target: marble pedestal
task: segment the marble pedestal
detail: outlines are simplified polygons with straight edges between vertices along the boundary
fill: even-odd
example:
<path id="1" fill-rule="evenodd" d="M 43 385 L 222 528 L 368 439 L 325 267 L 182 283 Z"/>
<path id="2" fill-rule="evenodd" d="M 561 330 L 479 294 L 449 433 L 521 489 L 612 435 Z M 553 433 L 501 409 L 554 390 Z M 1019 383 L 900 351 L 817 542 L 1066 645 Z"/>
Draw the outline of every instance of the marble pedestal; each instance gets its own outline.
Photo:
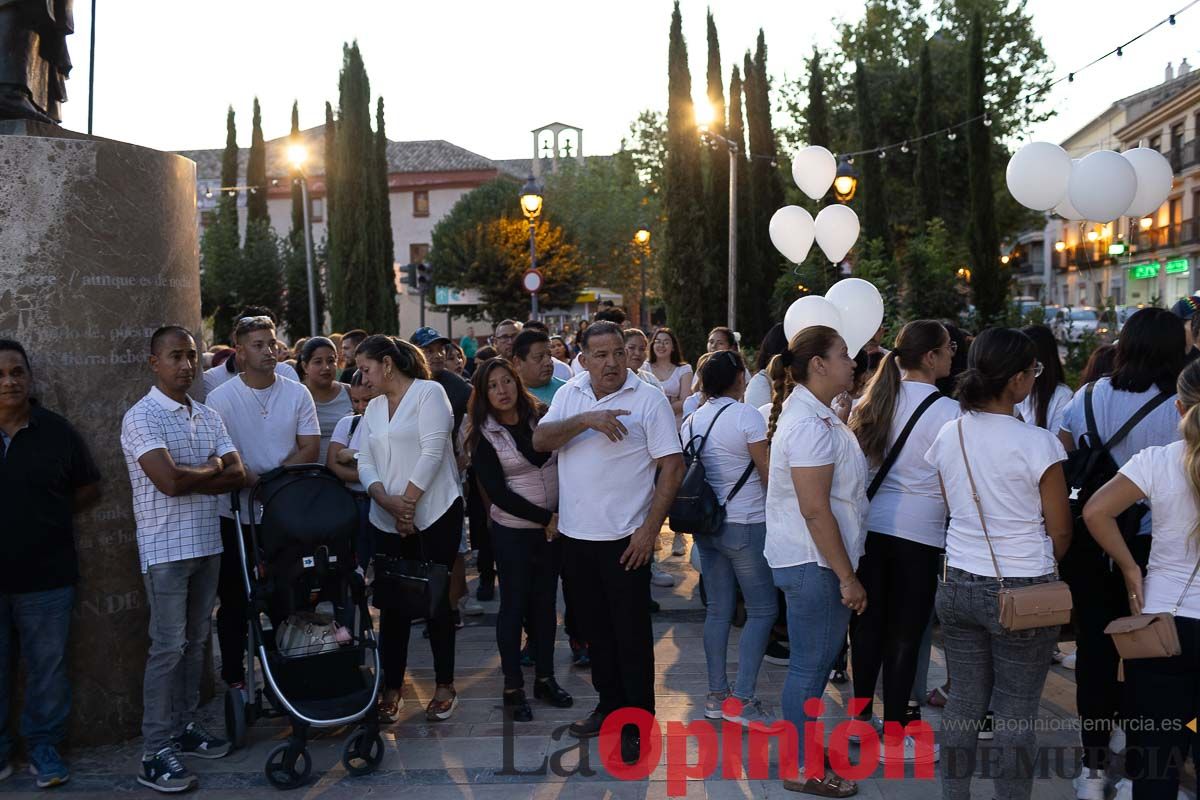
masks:
<path id="1" fill-rule="evenodd" d="M 139 565 L 127 470 L 119 443 L 122 415 L 153 383 L 146 362 L 150 334 L 161 324 L 174 323 L 200 330 L 199 268 L 194 163 L 184 157 L 31 123 L 0 123 L 0 337 L 20 340 L 31 356 L 37 398 L 48 408 L 62 414 L 81 431 L 103 475 L 101 503 L 76 518 L 76 536 L 82 575 L 72 629 L 70 660 L 74 696 L 70 736 L 71 744 L 109 743 L 137 735 L 140 728 L 148 617 Z"/>

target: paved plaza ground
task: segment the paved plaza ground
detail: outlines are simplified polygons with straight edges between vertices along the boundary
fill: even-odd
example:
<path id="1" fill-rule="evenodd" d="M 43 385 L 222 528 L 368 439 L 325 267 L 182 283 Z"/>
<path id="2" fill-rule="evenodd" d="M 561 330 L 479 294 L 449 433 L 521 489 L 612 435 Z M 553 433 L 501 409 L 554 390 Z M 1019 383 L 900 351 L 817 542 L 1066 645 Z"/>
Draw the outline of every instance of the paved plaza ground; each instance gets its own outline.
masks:
<path id="1" fill-rule="evenodd" d="M 505 730 L 499 702 L 502 682 L 493 626 L 499 603 L 491 601 L 482 617 L 470 617 L 458 636 L 456 676 L 460 705 L 452 720 L 438 724 L 426 723 L 423 711 L 434 690 L 431 654 L 418 626 L 414 628 L 409 676 L 400 723 L 384 730 L 385 756 L 379 771 L 365 778 L 349 777 L 339 760 L 346 731 L 329 732 L 310 742 L 314 773 L 307 785 L 288 794 L 302 798 L 407 797 L 422 800 L 516 800 L 520 798 L 621 799 L 668 798 L 666 767 L 660 766 L 646 781 L 622 782 L 604 772 L 595 739 L 588 746 L 592 777 L 505 774 Z M 664 534 L 661 564 L 680 580 L 674 589 L 653 589 L 663 610 L 654 617 L 657 701 L 659 721 L 702 719 L 706 684 L 702 631 L 704 612 L 698 596 L 696 573 L 685 558 L 669 556 L 670 539 Z M 514 726 L 516 735 L 510 738 L 511 763 L 517 771 L 532 771 L 560 750 L 563 771 L 574 772 L 580 764 L 579 746 L 562 727 L 591 710 L 596 700 L 587 672 L 572 669 L 567 641 L 560 639 L 556 653 L 559 682 L 577 699 L 574 709 L 557 710 L 531 699 L 536 720 Z M 265 720 L 250 728 L 247 747 L 221 760 L 188 762 L 201 779 L 204 796 L 227 798 L 271 797 L 280 794 L 266 783 L 262 766 L 269 750 L 287 737 L 285 720 Z M 97 798 L 136 793 L 150 798 L 154 793 L 134 781 L 141 752 L 139 739 L 123 745 L 69 752 L 73 779 L 54 793 Z M 1039 736 L 1040 745 L 1070 747 L 1078 743 L 1072 727 L 1074 715 L 1074 673 L 1056 665 L 1051 668 L 1039 713 L 1047 730 Z M 796 798 L 777 780 L 725 780 L 715 777 L 687 782 L 685 798 Z M 859 797 L 931 800 L 940 794 L 935 780 L 885 780 L 881 776 L 861 782 Z M 777 714 L 786 668 L 764 664 L 758 693 Z M 1068 800 L 1074 796 L 1068 778 L 1037 780 L 1033 797 L 1039 800 Z M 5 797 L 39 795 L 28 772 L 20 771 L 0 786 Z M 843 717 L 848 685 L 830 687 L 825 700 L 831 708 L 829 729 Z M 935 647 L 929 685 L 940 684 L 945 675 L 941 647 Z M 214 700 L 204 711 L 213 731 L 223 729 L 221 703 Z M 976 780 L 973 797 L 991 798 L 990 781 Z M 737 632 L 735 628 L 730 645 L 730 676 L 735 674 Z M 938 709 L 925 708 L 924 717 L 936 729 L 941 721 Z M 690 758 L 695 761 L 695 741 L 689 745 Z"/>

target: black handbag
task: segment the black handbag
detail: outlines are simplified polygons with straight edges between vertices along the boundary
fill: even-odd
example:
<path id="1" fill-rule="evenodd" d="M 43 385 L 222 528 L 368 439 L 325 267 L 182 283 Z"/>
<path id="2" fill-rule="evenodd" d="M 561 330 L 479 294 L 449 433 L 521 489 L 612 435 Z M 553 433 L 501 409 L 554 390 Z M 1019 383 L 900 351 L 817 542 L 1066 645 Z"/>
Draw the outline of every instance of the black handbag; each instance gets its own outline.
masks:
<path id="1" fill-rule="evenodd" d="M 372 605 L 379 610 L 393 612 L 412 618 L 434 619 L 441 613 L 448 610 L 448 589 L 449 571 L 446 566 L 425 559 L 423 535 L 418 531 L 412 535 L 417 535 L 421 559 L 406 559 L 380 554 L 375 555 L 374 578 L 372 585 Z"/>

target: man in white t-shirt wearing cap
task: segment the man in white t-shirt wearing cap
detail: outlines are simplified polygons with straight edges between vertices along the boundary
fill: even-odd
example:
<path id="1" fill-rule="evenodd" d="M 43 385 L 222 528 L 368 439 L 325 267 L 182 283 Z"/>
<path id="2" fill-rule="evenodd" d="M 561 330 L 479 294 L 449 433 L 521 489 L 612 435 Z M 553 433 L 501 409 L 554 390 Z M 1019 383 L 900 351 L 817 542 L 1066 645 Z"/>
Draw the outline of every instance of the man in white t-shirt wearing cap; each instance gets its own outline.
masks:
<path id="1" fill-rule="evenodd" d="M 217 387 L 205 403 L 220 415 L 245 467 L 247 488 L 240 490 L 240 511 L 243 524 L 249 524 L 248 494 L 263 473 L 284 465 L 317 463 L 319 457 L 320 429 L 313 398 L 304 385 L 276 374 L 275 325 L 268 316 L 242 318 L 234 329 L 236 356 L 243 373 Z M 245 679 L 244 656 L 247 640 L 247 603 L 238 548 L 243 546 L 243 534 L 237 529 L 229 501 L 223 498 L 219 505 L 223 550 L 218 587 L 219 607 L 217 617 L 218 639 L 222 654 L 221 677 L 230 687 L 243 688 Z"/>
<path id="2" fill-rule="evenodd" d="M 614 322 L 604 321 L 592 324 L 582 336 L 584 372 L 560 389 L 534 434 L 534 447 L 541 452 L 559 451 L 559 530 L 564 536 L 564 567 L 591 656 L 593 684 L 599 695 L 599 706 L 586 718 L 570 726 L 577 739 L 597 736 L 606 715 L 628 706 L 654 713 L 654 664 L 650 609 L 650 560 L 666 514 L 683 477 L 684 465 L 672 410 L 664 394 L 643 382 L 629 370 L 621 327 Z M 641 749 L 635 726 L 627 726 L 621 733 L 622 756 L 628 763 L 637 759 Z"/>

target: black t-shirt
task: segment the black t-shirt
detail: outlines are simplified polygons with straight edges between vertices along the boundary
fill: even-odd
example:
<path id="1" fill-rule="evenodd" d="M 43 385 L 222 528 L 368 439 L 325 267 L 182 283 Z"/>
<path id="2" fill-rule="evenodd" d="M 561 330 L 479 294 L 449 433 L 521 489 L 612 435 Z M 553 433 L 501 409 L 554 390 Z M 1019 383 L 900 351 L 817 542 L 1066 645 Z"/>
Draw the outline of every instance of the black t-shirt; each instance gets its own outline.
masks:
<path id="1" fill-rule="evenodd" d="M 73 529 L 73 499 L 76 490 L 99 481 L 99 472 L 78 432 L 62 417 L 35 404 L 27 427 L 18 431 L 0 457 L 0 506 L 4 514 L 3 557 L 0 561 L 0 593 L 20 593 L 51 590 L 74 584 L 79 576 Z"/>
<path id="2" fill-rule="evenodd" d="M 443 369 L 432 376 L 433 380 L 441 385 L 445 391 L 451 405 L 454 419 L 452 435 L 456 453 L 459 429 L 467 410 L 472 390 L 471 385 L 450 371 Z"/>

